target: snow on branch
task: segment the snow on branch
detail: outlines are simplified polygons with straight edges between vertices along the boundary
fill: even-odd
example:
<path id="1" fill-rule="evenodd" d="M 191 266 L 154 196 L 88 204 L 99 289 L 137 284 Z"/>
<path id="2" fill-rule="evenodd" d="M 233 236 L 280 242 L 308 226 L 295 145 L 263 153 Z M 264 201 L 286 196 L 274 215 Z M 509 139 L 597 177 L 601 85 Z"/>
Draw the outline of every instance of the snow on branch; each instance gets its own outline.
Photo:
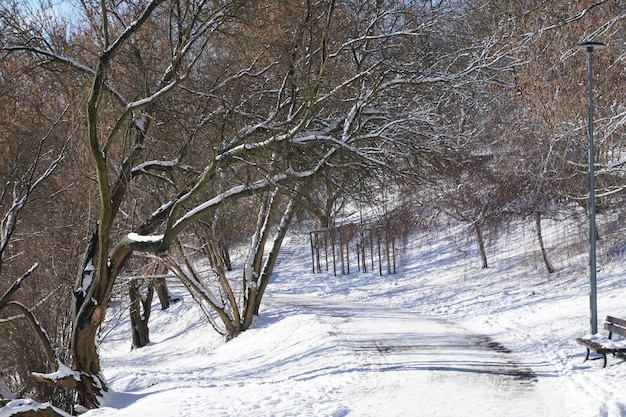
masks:
<path id="1" fill-rule="evenodd" d="M 160 179 L 172 185 L 173 185 L 172 180 L 165 175 L 160 172 L 168 173 L 180 163 L 179 158 L 171 160 L 163 161 L 156 160 L 146 161 L 132 168 L 131 173 L 133 177 L 143 174 L 155 177 Z"/>
<path id="2" fill-rule="evenodd" d="M 174 88 L 183 78 L 177 78 L 172 81 L 165 86 L 161 88 L 156 92 L 150 96 L 137 101 L 131 102 L 126 105 L 126 111 L 131 111 L 141 107 L 147 106 Z"/>
<path id="3" fill-rule="evenodd" d="M 270 189 L 281 183 L 292 180 L 308 178 L 320 171 L 330 158 L 338 149 L 338 147 L 333 147 L 322 156 L 315 166 L 309 170 L 297 171 L 292 168 L 287 169 L 285 172 L 247 184 L 241 184 L 234 186 L 190 210 L 167 228 L 164 236 L 160 237 L 165 244 L 174 237 L 189 224 L 205 214 L 210 210 L 230 200 L 240 198 Z"/>
<path id="4" fill-rule="evenodd" d="M 0 311 L 8 303 L 11 296 L 14 293 L 19 289 L 24 279 L 31 275 L 34 271 L 40 264 L 36 263 L 26 272 L 12 284 L 10 288 L 6 291 L 2 297 L 0 297 Z"/>
<path id="5" fill-rule="evenodd" d="M 77 382 L 81 382 L 80 372 L 72 370 L 72 369 L 60 361 L 57 361 L 57 370 L 51 373 L 45 373 L 33 372 L 32 376 L 38 380 L 53 381 L 69 380 L 72 379 Z"/>
<path id="6" fill-rule="evenodd" d="M 0 410 L 0 416 L 5 417 L 28 415 L 39 415 L 55 417 L 72 417 L 71 415 L 56 407 L 52 406 L 49 402 L 41 403 L 31 399 L 17 399 L 11 401 Z"/>
<path id="7" fill-rule="evenodd" d="M 129 233 L 127 236 L 130 242 L 133 243 L 152 243 L 159 242 L 163 239 L 163 235 L 142 235 L 135 233 Z"/>

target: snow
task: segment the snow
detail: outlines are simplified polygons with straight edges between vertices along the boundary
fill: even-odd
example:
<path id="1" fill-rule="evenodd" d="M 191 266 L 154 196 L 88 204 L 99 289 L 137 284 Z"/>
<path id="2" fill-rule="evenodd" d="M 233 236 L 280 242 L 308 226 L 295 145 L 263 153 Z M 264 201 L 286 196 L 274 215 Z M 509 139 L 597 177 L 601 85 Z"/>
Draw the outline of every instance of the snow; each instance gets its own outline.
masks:
<path id="1" fill-rule="evenodd" d="M 93 259 L 89 258 L 88 262 L 85 266 L 83 270 L 83 276 L 81 286 L 78 290 L 82 292 L 84 297 L 87 293 L 87 292 L 93 281 L 93 276 L 95 272 L 95 267 L 93 263 Z"/>
<path id="2" fill-rule="evenodd" d="M 152 243 L 159 242 L 163 239 L 163 235 L 142 235 L 135 233 L 129 233 L 128 235 L 128 239 L 133 242 L 144 243 Z"/>
<path id="3" fill-rule="evenodd" d="M 51 408 L 55 410 L 59 415 L 66 417 L 72 417 L 70 415 L 57 408 L 53 407 L 48 403 L 37 403 L 36 401 L 28 399 L 21 399 L 19 400 L 13 400 L 9 402 L 5 407 L 0 408 L 0 417 L 9 417 L 15 415 L 19 413 L 24 413 L 29 411 L 46 410 L 47 408 Z M 46 415 L 42 413 L 36 415 Z"/>
<path id="4" fill-rule="evenodd" d="M 603 346 L 604 348 L 609 349 L 626 349 L 626 340 L 621 340 L 609 339 L 606 335 L 601 333 L 598 333 L 594 335 L 589 334 L 583 338 L 599 344 Z"/>
<path id="5" fill-rule="evenodd" d="M 182 300 L 163 311 L 155 304 L 150 323 L 150 345 L 132 351 L 128 320 L 110 322 L 100 347 L 104 374 L 111 387 L 100 409 L 87 412 L 84 417 L 163 416 L 458 416 L 544 416 L 613 417 L 626 415 L 626 362 L 611 355 L 604 370 L 601 361 L 583 361 L 586 351 L 573 340 L 589 333 L 589 304 L 585 231 L 557 223 L 544 225 L 544 235 L 555 273 L 545 273 L 532 227 L 519 228 L 501 237 L 489 247 L 489 268 L 482 270 L 474 243 L 458 228 L 412 236 L 398 258 L 398 274 L 384 275 L 354 272 L 350 275 L 313 274 L 307 234 L 287 236 L 260 313 L 252 328 L 226 344 L 203 319 L 190 296 L 174 280 L 169 283 L 171 292 Z M 598 319 L 610 315 L 626 318 L 624 259 L 598 256 Z"/>
<path id="6" fill-rule="evenodd" d="M 77 381 L 80 381 L 80 376 L 78 372 L 74 371 L 66 365 L 60 361 L 57 361 L 57 371 L 50 373 L 45 373 L 33 372 L 33 376 L 39 376 L 45 379 L 53 381 L 56 380 L 60 380 L 66 378 L 73 378 Z"/>

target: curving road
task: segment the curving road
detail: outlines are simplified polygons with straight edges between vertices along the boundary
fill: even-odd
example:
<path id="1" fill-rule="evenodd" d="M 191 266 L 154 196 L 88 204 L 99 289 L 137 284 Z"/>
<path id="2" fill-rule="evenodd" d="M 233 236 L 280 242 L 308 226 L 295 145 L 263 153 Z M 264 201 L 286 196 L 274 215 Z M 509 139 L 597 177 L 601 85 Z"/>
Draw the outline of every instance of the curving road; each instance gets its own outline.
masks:
<path id="1" fill-rule="evenodd" d="M 544 364 L 537 364 L 541 370 L 540 374 L 509 347 L 503 345 L 489 336 L 473 333 L 455 323 L 440 319 L 420 316 L 414 312 L 400 311 L 369 303 L 335 303 L 315 299 L 307 296 L 271 295 L 272 302 L 309 309 L 323 318 L 332 320 L 334 333 L 345 349 L 353 353 L 362 370 L 351 385 L 342 393 L 351 411 L 345 415 L 372 416 L 390 415 L 397 416 L 546 416 L 570 415 L 567 401 L 559 401 L 558 387 L 552 387 L 550 371 Z"/>

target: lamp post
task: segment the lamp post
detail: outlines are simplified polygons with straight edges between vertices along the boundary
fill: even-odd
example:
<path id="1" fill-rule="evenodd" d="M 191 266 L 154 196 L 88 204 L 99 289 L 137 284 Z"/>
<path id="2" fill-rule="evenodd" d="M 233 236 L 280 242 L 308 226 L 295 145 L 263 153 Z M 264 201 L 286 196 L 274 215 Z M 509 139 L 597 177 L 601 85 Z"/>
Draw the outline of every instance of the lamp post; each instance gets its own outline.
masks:
<path id="1" fill-rule="evenodd" d="M 592 73 L 592 52 L 597 49 L 601 49 L 606 47 L 604 43 L 588 41 L 575 45 L 579 49 L 586 49 L 588 57 L 588 129 L 589 169 L 589 257 L 590 279 L 590 309 L 591 313 L 590 320 L 591 334 L 597 333 L 597 302 L 596 279 L 596 238 L 595 215 L 595 196 L 594 173 L 594 154 L 593 131 L 593 96 Z"/>

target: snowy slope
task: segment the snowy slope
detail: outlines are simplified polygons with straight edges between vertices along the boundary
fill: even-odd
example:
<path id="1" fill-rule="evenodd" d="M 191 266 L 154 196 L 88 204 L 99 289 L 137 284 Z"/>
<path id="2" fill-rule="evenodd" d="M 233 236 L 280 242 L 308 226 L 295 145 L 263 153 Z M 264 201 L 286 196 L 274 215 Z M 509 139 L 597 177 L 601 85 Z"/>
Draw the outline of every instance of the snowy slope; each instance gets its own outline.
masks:
<path id="1" fill-rule="evenodd" d="M 459 233 L 424 234 L 411 238 L 401 256 L 397 275 L 353 274 L 349 275 L 311 274 L 309 245 L 301 236 L 291 236 L 254 328 L 225 344 L 202 320 L 189 296 L 177 288 L 183 300 L 164 312 L 155 307 L 151 321 L 151 345 L 131 352 L 127 321 L 121 320 L 101 345 L 104 373 L 112 388 L 102 409 L 89 411 L 85 416 L 420 416 L 626 416 L 626 362 L 611 357 L 605 370 L 598 361 L 582 362 L 585 350 L 573 341 L 588 332 L 589 305 L 584 238 L 571 239 L 573 231 L 557 224 L 547 227 L 546 242 L 557 272 L 548 275 L 541 265 L 531 229 L 517 229 L 490 246 L 490 269 L 480 270 L 472 240 Z M 598 280 L 598 316 L 610 314 L 626 318 L 624 265 L 620 258 L 608 263 L 600 256 Z"/>

